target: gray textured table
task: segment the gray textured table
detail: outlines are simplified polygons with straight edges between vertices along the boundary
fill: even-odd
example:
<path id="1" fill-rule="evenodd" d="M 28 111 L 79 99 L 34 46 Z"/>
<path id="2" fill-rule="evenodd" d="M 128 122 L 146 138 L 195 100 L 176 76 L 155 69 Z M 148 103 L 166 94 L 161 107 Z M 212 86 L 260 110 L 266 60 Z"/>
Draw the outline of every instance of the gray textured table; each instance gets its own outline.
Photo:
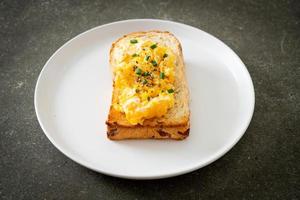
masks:
<path id="1" fill-rule="evenodd" d="M 163 1 L 143 0 L 132 2 L 111 0 L 107 1 L 12 1 L 0 1 L 0 146 L 0 199 L 206 199 L 299 199 L 300 135 L 299 107 L 300 67 L 300 2 L 296 0 L 276 1 L 185 1 Z M 93 27 L 110 22 L 132 18 L 155 18 L 172 20 L 192 25 L 210 33 L 221 39 L 239 55 L 246 65 L 253 79 L 256 95 L 256 106 L 254 116 L 249 128 L 243 138 L 232 150 L 219 160 L 204 168 L 182 176 L 162 180 L 146 181 L 132 181 L 110 177 L 96 173 L 78 165 L 60 153 L 48 140 L 43 133 L 36 119 L 33 102 L 34 89 L 37 78 L 44 64 L 57 48 L 78 34 Z"/>

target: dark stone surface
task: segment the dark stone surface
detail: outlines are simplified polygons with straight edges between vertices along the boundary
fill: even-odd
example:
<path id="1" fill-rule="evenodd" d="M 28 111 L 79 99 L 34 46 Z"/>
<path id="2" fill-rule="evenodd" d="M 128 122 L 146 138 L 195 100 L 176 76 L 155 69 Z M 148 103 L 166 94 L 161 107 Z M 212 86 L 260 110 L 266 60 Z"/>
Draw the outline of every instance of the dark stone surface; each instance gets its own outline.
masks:
<path id="1" fill-rule="evenodd" d="M 296 0 L 270 1 L 227 1 L 223 0 L 213 1 L 165 1 L 161 2 L 150 0 L 130 1 L 51 1 L 2 1 L 0 3 L 0 147 L 0 199 L 300 199 L 299 169 L 300 149 L 299 93 L 300 81 L 300 2 Z M 162 180 L 146 181 L 132 181 L 110 177 L 93 172 L 75 163 L 60 153 L 48 140 L 43 133 L 36 119 L 33 102 L 34 87 L 38 76 L 44 64 L 57 48 L 78 34 L 93 27 L 110 22 L 131 18 L 157 18 L 178 21 L 200 28 L 218 37 L 231 47 L 244 61 L 253 79 L 256 93 L 256 105 L 254 117 L 246 134 L 236 146 L 222 158 L 207 167 L 182 176 Z"/>

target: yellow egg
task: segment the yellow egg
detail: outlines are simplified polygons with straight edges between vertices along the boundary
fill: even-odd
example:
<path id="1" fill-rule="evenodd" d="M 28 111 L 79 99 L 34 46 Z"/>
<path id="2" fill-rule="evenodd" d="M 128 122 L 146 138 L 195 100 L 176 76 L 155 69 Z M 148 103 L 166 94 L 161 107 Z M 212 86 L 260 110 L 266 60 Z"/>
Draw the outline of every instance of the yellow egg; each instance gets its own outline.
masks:
<path id="1" fill-rule="evenodd" d="M 122 60 L 115 69 L 115 87 L 119 89 L 120 91 L 115 108 L 121 112 L 125 113 L 126 119 L 132 124 L 142 124 L 144 120 L 156 117 L 160 117 L 167 113 L 168 109 L 174 106 L 174 96 L 173 92 L 167 92 L 174 88 L 174 80 L 175 56 L 171 49 L 149 40 L 145 41 L 140 39 L 141 44 L 137 45 L 131 45 L 127 52 L 124 53 Z"/>

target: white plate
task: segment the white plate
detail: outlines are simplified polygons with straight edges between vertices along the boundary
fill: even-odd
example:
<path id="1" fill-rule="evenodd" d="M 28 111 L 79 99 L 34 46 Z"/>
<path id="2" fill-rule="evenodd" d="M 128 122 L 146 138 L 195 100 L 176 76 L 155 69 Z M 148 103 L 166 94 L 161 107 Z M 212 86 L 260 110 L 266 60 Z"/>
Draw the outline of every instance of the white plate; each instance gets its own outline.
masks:
<path id="1" fill-rule="evenodd" d="M 137 179 L 151 179 L 169 177 L 189 172 L 200 168 L 218 159 L 234 146 L 244 133 L 249 125 L 254 109 L 254 90 L 251 78 L 245 66 L 236 54 L 222 42 L 209 34 L 194 27 L 174 22 L 158 20 L 141 19 L 117 22 L 97 27 L 81 34 L 68 42 L 55 52 L 45 65 L 38 79 L 35 92 L 35 108 L 40 125 L 48 138 L 61 152 L 76 162 L 98 172 L 119 177 Z M 112 85 L 112 78 L 108 63 L 110 46 L 119 37 L 130 32 L 152 30 L 154 29 L 171 31 L 179 39 L 182 44 L 191 96 L 191 123 L 190 136 L 184 141 L 158 140 L 111 141 L 107 139 L 105 122 L 108 112 L 111 99 Z"/>

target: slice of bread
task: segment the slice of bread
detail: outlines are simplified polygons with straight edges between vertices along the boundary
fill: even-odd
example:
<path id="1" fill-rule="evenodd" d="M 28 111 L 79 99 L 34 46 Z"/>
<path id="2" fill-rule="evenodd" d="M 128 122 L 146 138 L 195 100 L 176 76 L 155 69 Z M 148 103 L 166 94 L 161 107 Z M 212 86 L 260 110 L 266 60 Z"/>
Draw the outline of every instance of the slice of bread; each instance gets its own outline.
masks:
<path id="1" fill-rule="evenodd" d="M 112 104 L 109 111 L 108 120 L 106 121 L 107 127 L 107 134 L 108 138 L 113 140 L 132 139 L 147 139 L 145 138 L 163 139 L 167 138 L 180 140 L 186 138 L 189 134 L 190 125 L 189 120 L 190 113 L 189 106 L 189 92 L 185 72 L 185 67 L 183 59 L 182 48 L 177 38 L 172 34 L 168 32 L 156 31 L 150 31 L 146 32 L 138 32 L 129 34 L 124 36 L 113 43 L 110 52 L 110 65 L 113 70 L 117 63 L 130 40 L 136 38 L 146 38 L 157 43 L 168 47 L 173 51 L 176 57 L 175 66 L 175 83 L 174 81 L 175 92 L 174 96 L 175 100 L 174 106 L 168 110 L 164 116 L 144 120 L 143 124 L 133 125 L 126 120 L 125 114 L 115 109 L 112 105 L 118 101 L 119 89 L 113 84 Z"/>

